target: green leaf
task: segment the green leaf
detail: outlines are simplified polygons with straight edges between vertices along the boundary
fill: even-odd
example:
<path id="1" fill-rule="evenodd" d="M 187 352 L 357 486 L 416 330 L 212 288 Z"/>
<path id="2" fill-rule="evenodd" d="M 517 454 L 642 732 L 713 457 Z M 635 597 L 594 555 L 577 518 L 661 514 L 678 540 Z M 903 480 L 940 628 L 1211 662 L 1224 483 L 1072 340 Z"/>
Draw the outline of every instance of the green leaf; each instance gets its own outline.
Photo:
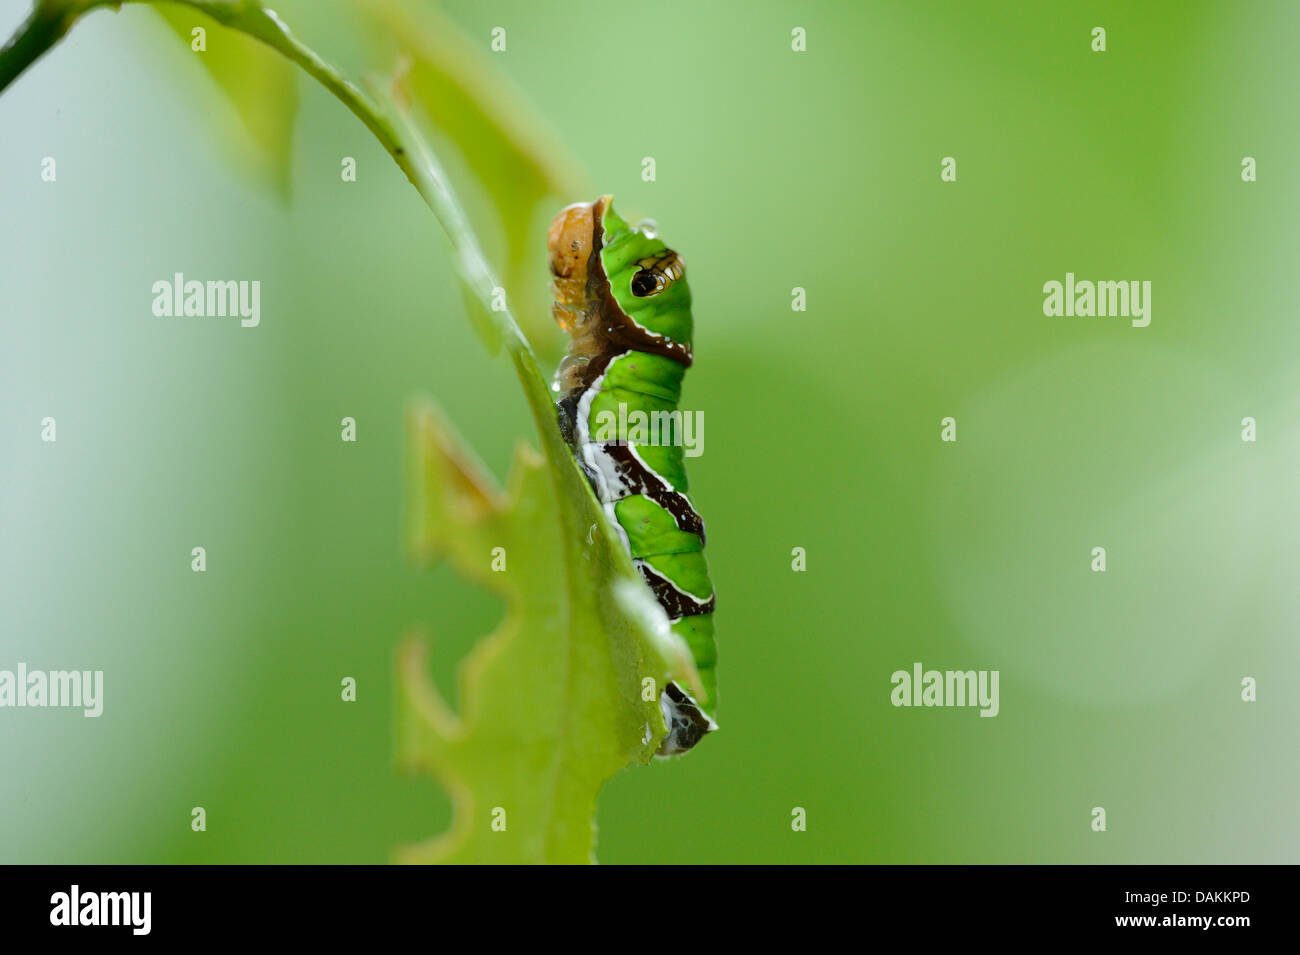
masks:
<path id="1" fill-rule="evenodd" d="M 603 782 L 629 763 L 648 763 L 666 730 L 658 703 L 660 690 L 674 672 L 694 678 L 690 655 L 645 587 L 635 580 L 626 551 L 612 534 L 582 476 L 576 473 L 566 448 L 545 435 L 549 463 L 524 445 L 517 451 L 507 491 L 498 489 L 434 405 L 422 403 L 410 413 L 409 546 L 418 561 L 445 556 L 462 575 L 503 595 L 509 609 L 498 631 L 478 643 L 460 668 L 461 715 L 451 713 L 429 678 L 423 642 L 411 637 L 402 648 L 399 665 L 398 762 L 436 777 L 452 795 L 456 814 L 450 832 L 397 854 L 401 862 L 483 863 L 488 862 L 575 863 L 594 861 L 596 799 Z M 651 691 L 642 693 L 642 679 L 653 679 Z M 493 570 L 493 560 L 504 560 L 504 570 Z"/>
<path id="2" fill-rule="evenodd" d="M 186 55 L 192 56 L 211 77 L 226 96 L 239 122 L 227 124 L 243 135 L 216 137 L 224 144 L 230 144 L 237 159 L 248 166 L 254 174 L 268 181 L 282 196 L 288 193 L 290 179 L 294 122 L 298 104 L 297 75 L 292 65 L 282 57 L 272 55 L 257 41 L 239 32 L 216 25 L 207 16 L 195 13 L 194 9 L 162 3 L 153 9 L 183 42 Z M 202 27 L 207 31 L 206 50 L 202 52 L 191 51 L 192 29 Z"/>
<path id="3" fill-rule="evenodd" d="M 496 266 L 528 340 L 546 358 L 555 358 L 565 341 L 550 318 L 546 289 L 546 246 L 534 223 L 540 208 L 548 214 L 594 193 L 580 167 L 563 142 L 539 120 L 524 96 L 494 59 L 508 55 L 488 53 L 488 37 L 469 37 L 444 14 L 426 4 L 418 17 L 400 0 L 359 0 L 359 8 L 390 55 L 402 63 L 401 90 L 418 116 L 430 125 L 441 144 L 450 144 L 461 161 L 454 169 L 466 171 L 487 206 L 471 218 L 479 235 L 491 237 L 490 259 Z"/>

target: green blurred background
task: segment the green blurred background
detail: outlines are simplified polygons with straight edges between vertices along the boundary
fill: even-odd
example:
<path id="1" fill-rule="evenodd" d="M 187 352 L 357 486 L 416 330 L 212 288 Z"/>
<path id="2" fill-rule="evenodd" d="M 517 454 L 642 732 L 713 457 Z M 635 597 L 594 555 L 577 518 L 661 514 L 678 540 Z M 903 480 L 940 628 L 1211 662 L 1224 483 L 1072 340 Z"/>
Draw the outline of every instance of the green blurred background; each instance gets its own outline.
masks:
<path id="1" fill-rule="evenodd" d="M 687 758 L 620 773 L 601 798 L 598 854 L 602 862 L 1296 862 L 1298 838 L 1297 598 L 1300 445 L 1295 290 L 1300 12 L 1293 3 L 1080 4 L 687 2 L 448 2 L 446 14 L 486 52 L 492 27 L 507 27 L 508 51 L 491 58 L 626 216 L 650 215 L 690 264 L 698 337 L 683 406 L 706 413 L 705 452 L 691 467 L 718 593 L 722 730 Z M 433 394 L 499 477 L 532 424 L 508 361 L 489 357 L 469 327 L 438 223 L 363 126 L 319 86 L 302 78 L 287 201 L 231 162 L 229 106 L 182 42 L 145 9 L 96 13 L 0 98 L 0 667 L 104 669 L 106 712 L 0 710 L 0 862 L 375 862 L 446 827 L 451 807 L 435 784 L 393 770 L 394 647 L 416 625 L 433 636 L 436 680 L 453 699 L 455 662 L 500 619 L 500 603 L 443 569 L 417 573 L 401 553 L 404 406 L 414 394 Z M 262 326 L 153 317 L 151 283 L 173 274 L 262 281 Z M 912 665 L 1001 671 L 1001 713 L 891 707 L 889 674 Z M 1153 322 L 1043 317 L 1043 282 L 1077 277 L 1152 281 Z M 274 6 L 321 53 L 359 71 L 370 49 L 347 4 L 283 0 Z M 2 0 L 0 23 L 7 35 L 28 4 Z M 358 182 L 340 182 L 340 156 L 358 158 Z M 1109 572 L 1089 572 L 1091 547 L 1107 547 Z M 959 442 L 940 443 L 939 420 L 956 416 Z M 358 679 L 358 703 L 338 702 L 342 677 Z M 339 442 L 343 415 L 358 419 L 357 444 Z M 57 157 L 58 183 L 39 181 L 43 156 Z M 207 574 L 189 571 L 194 545 L 207 547 Z M 1259 679 L 1258 703 L 1239 700 L 1244 676 Z M 39 441 L 44 416 L 58 418 L 57 444 Z M 1258 159 L 1259 181 L 1241 182 L 1241 157 Z M 1092 27 L 1108 29 L 1108 52 L 1090 52 Z M 190 807 L 206 807 L 208 831 L 190 831 Z M 958 182 L 939 181 L 943 156 L 957 158 Z M 1091 807 L 1106 807 L 1108 832 L 1091 832 Z M 1259 421 L 1259 442 L 1240 441 L 1245 415 Z M 791 287 L 807 289 L 808 311 L 791 312 Z M 807 53 L 790 51 L 792 27 L 807 29 Z M 641 181 L 642 157 L 657 159 L 657 182 Z M 794 546 L 807 548 L 807 572 L 791 572 Z M 807 809 L 807 832 L 790 830 L 794 806 Z"/>

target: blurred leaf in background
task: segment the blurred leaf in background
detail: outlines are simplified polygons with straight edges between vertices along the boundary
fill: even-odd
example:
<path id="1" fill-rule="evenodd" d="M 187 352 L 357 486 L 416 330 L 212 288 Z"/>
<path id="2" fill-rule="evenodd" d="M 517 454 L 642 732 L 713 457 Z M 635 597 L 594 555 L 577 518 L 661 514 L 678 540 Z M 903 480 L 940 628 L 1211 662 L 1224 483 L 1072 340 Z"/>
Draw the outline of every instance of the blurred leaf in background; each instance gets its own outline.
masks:
<path id="1" fill-rule="evenodd" d="M 298 105 L 298 71 L 294 65 L 258 41 L 233 29 L 225 29 L 200 12 L 184 6 L 163 4 L 150 7 L 190 48 L 196 63 L 211 76 L 232 108 L 237 121 L 220 124 L 213 137 L 251 174 L 272 186 L 283 197 L 290 192 L 294 123 Z M 193 36 L 196 28 L 205 31 L 202 37 Z M 194 47 L 200 41 L 204 47 L 201 52 Z"/>
<path id="2" fill-rule="evenodd" d="M 544 226 L 560 207 L 595 195 L 578 161 L 539 116 L 527 97 L 492 60 L 488 37 L 473 38 L 432 5 L 408 0 L 355 0 L 371 29 L 381 62 L 401 62 L 404 75 L 402 86 L 413 107 L 431 126 L 439 155 L 464 201 L 476 233 L 483 237 L 488 257 L 503 278 L 512 310 L 524 334 L 544 361 L 553 361 L 562 350 L 565 342 L 549 316 L 546 280 Z M 585 70 L 572 76 L 577 89 L 590 81 Z"/>
<path id="3" fill-rule="evenodd" d="M 487 39 L 474 39 L 434 6 L 418 0 L 348 0 L 371 43 L 367 61 L 374 76 L 396 76 L 395 90 L 431 133 L 440 160 L 460 196 L 491 265 L 502 280 L 510 306 L 526 338 L 546 364 L 555 361 L 565 342 L 549 317 L 545 268 L 544 225 L 560 207 L 594 195 L 580 164 L 561 139 L 541 120 L 525 95 L 492 60 Z M 246 169 L 285 196 L 289 190 L 297 90 L 294 66 L 246 35 L 223 28 L 190 6 L 162 3 L 152 8 L 190 48 L 196 26 L 206 31 L 204 52 L 190 51 L 223 92 L 239 122 L 220 125 L 213 133 Z M 466 305 L 490 352 L 499 345 L 469 293 Z"/>

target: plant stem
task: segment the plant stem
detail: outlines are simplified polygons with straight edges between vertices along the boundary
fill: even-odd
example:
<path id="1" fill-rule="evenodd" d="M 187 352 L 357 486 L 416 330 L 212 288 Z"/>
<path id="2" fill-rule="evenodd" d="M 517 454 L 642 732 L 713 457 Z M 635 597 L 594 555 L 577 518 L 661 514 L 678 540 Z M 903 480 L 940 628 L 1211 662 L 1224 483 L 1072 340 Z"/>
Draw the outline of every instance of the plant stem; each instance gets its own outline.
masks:
<path id="1" fill-rule="evenodd" d="M 68 2 L 64 0 L 38 0 L 29 16 L 0 51 L 0 92 L 4 91 L 12 82 L 64 37 L 76 20 L 93 6 L 100 5 L 109 0 L 90 0 L 86 2 Z"/>

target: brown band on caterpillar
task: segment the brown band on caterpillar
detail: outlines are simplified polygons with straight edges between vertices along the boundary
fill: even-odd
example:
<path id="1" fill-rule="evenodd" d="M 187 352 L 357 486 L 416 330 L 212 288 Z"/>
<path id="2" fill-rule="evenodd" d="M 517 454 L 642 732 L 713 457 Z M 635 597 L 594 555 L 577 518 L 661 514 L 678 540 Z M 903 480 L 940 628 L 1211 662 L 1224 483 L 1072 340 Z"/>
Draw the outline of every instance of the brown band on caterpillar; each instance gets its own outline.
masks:
<path id="1" fill-rule="evenodd" d="M 621 308 L 614 297 L 600 257 L 603 240 L 603 217 L 612 197 L 604 196 L 592 203 L 577 203 L 566 208 L 555 217 L 547 234 L 553 294 L 552 315 L 561 328 L 572 336 L 568 353 L 558 373 L 564 391 L 588 387 L 601 375 L 612 358 L 629 349 L 667 356 L 689 367 L 692 361 L 691 347 L 653 334 L 636 324 Z M 669 270 L 676 270 L 681 258 L 667 251 L 661 258 Z"/>
<path id="2" fill-rule="evenodd" d="M 629 444 L 612 441 L 604 444 L 604 453 L 616 463 L 630 494 L 641 494 L 658 504 L 672 516 L 679 529 L 699 536 L 702 547 L 706 540 L 704 523 L 684 494 L 676 490 L 638 458 Z"/>
<path id="3" fill-rule="evenodd" d="M 663 576 L 649 564 L 643 561 L 637 561 L 638 569 L 652 590 L 657 602 L 672 621 L 687 616 L 710 614 L 715 612 L 716 596 L 710 596 L 707 601 L 703 601 L 678 589 L 673 583 Z"/>

